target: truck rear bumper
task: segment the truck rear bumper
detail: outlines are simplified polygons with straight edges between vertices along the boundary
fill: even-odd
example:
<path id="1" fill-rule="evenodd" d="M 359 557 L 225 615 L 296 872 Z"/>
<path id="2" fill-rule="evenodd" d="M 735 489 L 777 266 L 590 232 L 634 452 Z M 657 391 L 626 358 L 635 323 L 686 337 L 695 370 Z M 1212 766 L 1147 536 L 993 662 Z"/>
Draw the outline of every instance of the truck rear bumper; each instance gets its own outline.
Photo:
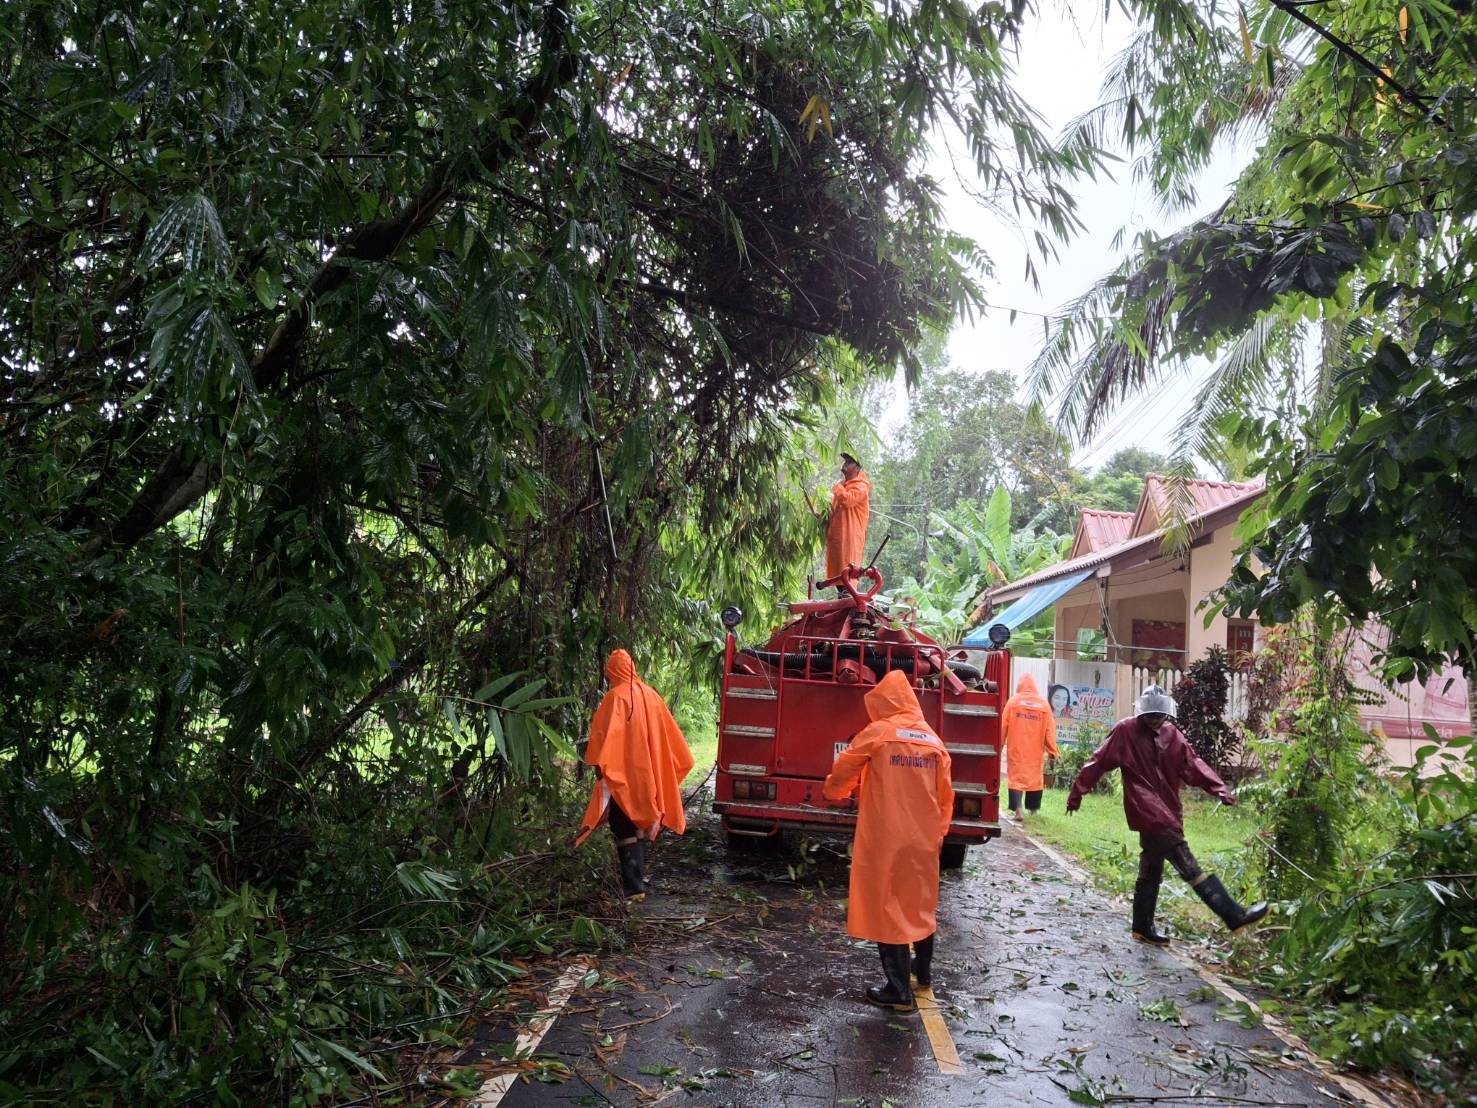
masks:
<path id="1" fill-rule="evenodd" d="M 722 817 L 726 826 L 768 833 L 786 828 L 839 829 L 854 830 L 857 816 L 852 812 L 809 805 L 755 804 L 715 801 L 712 809 Z M 950 825 L 945 842 L 975 844 L 999 836 L 1001 828 L 998 822 L 955 820 Z"/>

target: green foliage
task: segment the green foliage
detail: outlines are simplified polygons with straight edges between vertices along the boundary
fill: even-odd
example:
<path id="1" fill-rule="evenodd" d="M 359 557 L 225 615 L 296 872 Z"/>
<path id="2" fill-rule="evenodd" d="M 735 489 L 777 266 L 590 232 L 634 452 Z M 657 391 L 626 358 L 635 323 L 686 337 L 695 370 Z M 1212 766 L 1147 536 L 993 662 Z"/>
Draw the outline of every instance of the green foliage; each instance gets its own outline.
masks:
<path id="1" fill-rule="evenodd" d="M 1477 998 L 1471 986 L 1477 966 L 1477 882 L 1471 862 L 1477 855 L 1477 755 L 1469 738 L 1444 743 L 1445 760 L 1439 772 L 1423 777 L 1424 763 L 1443 749 L 1432 744 L 1419 752 L 1417 765 L 1404 776 L 1393 806 L 1368 792 L 1357 800 L 1365 813 L 1393 807 L 1396 826 L 1348 857 L 1342 868 L 1303 890 L 1287 910 L 1287 929 L 1272 933 L 1267 963 L 1276 968 L 1265 977 L 1306 1004 L 1300 1023 L 1319 1051 L 1338 1061 L 1374 1068 L 1399 1065 L 1425 1088 L 1461 1104 L 1477 1094 L 1469 1064 L 1477 1049 Z"/>
<path id="2" fill-rule="evenodd" d="M 578 898 L 558 905 L 553 891 L 562 884 L 591 890 L 583 910 L 599 915 L 601 852 L 553 851 L 546 830 L 518 826 L 541 808 L 536 797 L 497 808 L 467 808 L 458 819 L 434 801 L 389 785 L 356 796 L 356 819 L 342 802 L 328 802 L 333 812 L 274 828 L 273 841 L 252 853 L 243 848 L 260 831 L 218 820 L 198 829 L 198 843 L 174 827 L 155 834 L 155 869 L 144 892 L 161 905 L 147 921 L 118 912 L 107 882 L 97 881 L 81 924 L 32 911 L 34 898 L 7 922 L 29 928 L 39 956 L 8 964 L 0 1015 L 7 1047 L 0 1059 L 0 1095 L 19 1102 L 84 1087 L 93 1098 L 165 1104 L 205 1094 L 221 1104 L 312 1103 L 398 1080 L 396 1050 L 416 1046 L 435 1048 L 456 1041 L 469 1015 L 524 972 L 513 963 L 556 949 L 588 949 L 602 942 L 603 927 L 582 915 Z M 291 880 L 261 873 L 222 873 L 218 858 L 256 862 L 262 849 L 295 857 Z M 33 799 L 6 795 L 17 827 L 39 822 Z M 79 1006 L 78 995 L 110 990 Z M 78 880 L 53 866 L 57 880 Z"/>
<path id="3" fill-rule="evenodd" d="M 1055 530 L 1070 529 L 1061 495 L 1070 487 L 1068 441 L 1015 399 L 1017 384 L 1011 373 L 1001 370 L 974 372 L 934 365 L 927 370 L 913 395 L 906 424 L 899 430 L 894 448 L 872 473 L 877 486 L 874 496 L 879 503 L 904 508 L 904 518 L 922 523 L 924 510 L 947 511 L 964 500 L 984 502 L 996 487 L 1011 493 L 1014 525 L 1048 526 Z"/>
<path id="4" fill-rule="evenodd" d="M 1183 677 L 1174 689 L 1177 723 L 1201 759 L 1224 776 L 1240 745 L 1240 734 L 1225 718 L 1231 674 L 1228 658 L 1223 647 L 1211 646 L 1204 656 L 1186 666 Z"/>
<path id="5" fill-rule="evenodd" d="M 1142 475 L 1123 474 L 1114 476 L 1101 471 L 1086 479 L 1080 486 L 1077 495 L 1082 508 L 1131 513 L 1135 511 L 1141 499 L 1145 482 Z"/>
<path id="6" fill-rule="evenodd" d="M 1098 475 L 1107 478 L 1136 477 L 1140 479 L 1150 473 L 1163 473 L 1171 466 L 1171 459 L 1164 455 L 1136 447 L 1128 447 L 1116 451 L 1100 468 Z"/>
<path id="7" fill-rule="evenodd" d="M 1298 664 L 1306 679 L 1299 684 L 1285 717 L 1286 732 L 1254 744 L 1259 758 L 1267 770 L 1266 779 L 1251 787 L 1246 798 L 1260 807 L 1264 824 L 1262 869 L 1269 894 L 1290 899 L 1309 884 L 1329 878 L 1343 863 L 1351 830 L 1360 823 L 1364 797 L 1374 777 L 1368 761 L 1372 740 L 1359 726 L 1359 693 L 1348 677 L 1347 652 L 1353 636 L 1337 630 L 1331 621 L 1310 616 L 1303 622 L 1298 640 Z"/>
<path id="8" fill-rule="evenodd" d="M 0 27 L 0 501 L 0 959 L 5 1081 L 26 1096 L 309 1102 L 392 1079 L 394 1047 L 456 1030 L 444 1015 L 481 1001 L 505 976 L 497 951 L 539 949 L 532 905 L 497 880 L 517 827 L 540 827 L 557 804 L 610 647 L 625 644 L 672 695 L 711 681 L 721 643 L 713 607 L 733 601 L 761 618 L 769 599 L 791 593 L 817 546 L 800 483 L 829 441 L 825 410 L 871 377 L 915 369 L 916 338 L 980 299 L 987 258 L 944 224 L 925 164 L 928 132 L 945 117 L 965 131 L 979 172 L 1052 236 L 1073 226 L 1065 179 L 1098 155 L 1047 141 L 1013 92 L 1005 55 L 1024 9 L 745 1 L 722 5 L 554 0 L 426 7 L 333 1 L 180 6 L 144 0 L 115 13 L 55 0 L 20 0 Z"/>
<path id="9" fill-rule="evenodd" d="M 985 588 L 1020 578 L 1061 559 L 1071 538 L 1029 527 L 1013 531 L 1010 492 L 1002 486 L 995 489 L 986 505 L 965 500 L 937 517 L 940 534 L 932 543 L 922 575 L 910 574 L 889 588 L 893 596 L 914 607 L 924 628 L 941 641 L 955 642 L 979 616 L 976 606 Z"/>

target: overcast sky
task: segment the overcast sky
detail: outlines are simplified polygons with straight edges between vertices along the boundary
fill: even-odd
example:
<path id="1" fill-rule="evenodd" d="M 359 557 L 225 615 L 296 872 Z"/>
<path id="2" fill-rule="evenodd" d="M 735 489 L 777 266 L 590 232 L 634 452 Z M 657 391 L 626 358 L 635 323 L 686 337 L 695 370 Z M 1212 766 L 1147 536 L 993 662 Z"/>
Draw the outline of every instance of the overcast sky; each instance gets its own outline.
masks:
<path id="1" fill-rule="evenodd" d="M 1015 374 L 1024 391 L 1024 372 L 1042 344 L 1042 314 L 1054 312 L 1122 260 L 1111 244 L 1121 227 L 1127 244 L 1139 229 L 1170 230 L 1219 204 L 1250 154 L 1244 149 L 1224 151 L 1199 181 L 1200 205 L 1192 214 L 1161 214 L 1148 188 L 1136 184 L 1127 162 L 1114 166 L 1116 180 L 1080 181 L 1074 189 L 1087 230 L 1061 250 L 1059 260 L 1040 269 L 1041 290 L 1037 291 L 1025 277 L 1025 235 L 977 203 L 960 186 L 947 153 L 941 149 L 934 160 L 934 173 L 948 191 L 946 208 L 954 228 L 979 242 L 994 262 L 994 276 L 985 284 L 992 308 L 983 318 L 957 323 L 948 347 L 954 364 L 966 370 L 1006 369 Z M 1047 132 L 1056 137 L 1067 122 L 1098 102 L 1102 77 L 1110 59 L 1127 43 L 1134 27 L 1116 8 L 1104 22 L 1102 5 L 1076 5 L 1080 13 L 1069 20 L 1061 5 L 1045 4 L 1024 34 L 1017 66 L 1017 90 L 1043 117 Z M 1133 444 L 1165 452 L 1164 436 L 1183 413 L 1209 366 L 1166 384 L 1162 392 L 1144 403 L 1129 403 L 1108 419 L 1101 433 L 1074 451 L 1073 462 L 1088 469 L 1100 464 L 1116 450 Z M 899 376 L 896 399 L 882 420 L 885 437 L 906 417 L 906 396 Z M 1010 308 L 1021 310 L 1013 324 L 1008 320 Z"/>

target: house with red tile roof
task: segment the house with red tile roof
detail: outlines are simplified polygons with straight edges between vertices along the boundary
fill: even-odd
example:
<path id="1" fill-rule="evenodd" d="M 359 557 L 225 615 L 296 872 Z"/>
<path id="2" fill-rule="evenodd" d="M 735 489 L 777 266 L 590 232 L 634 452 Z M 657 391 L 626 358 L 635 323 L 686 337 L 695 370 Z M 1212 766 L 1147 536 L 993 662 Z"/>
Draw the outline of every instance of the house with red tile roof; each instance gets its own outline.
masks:
<path id="1" fill-rule="evenodd" d="M 1242 665 L 1261 642 L 1258 621 L 1216 614 L 1207 622 L 1205 603 L 1229 580 L 1237 550 L 1236 525 L 1265 494 L 1264 483 L 1187 480 L 1150 474 L 1134 513 L 1083 510 L 1066 560 L 989 592 L 991 615 L 963 641 L 968 645 L 984 645 L 989 627 L 1001 622 L 1014 629 L 1054 606 L 1055 662 L 1023 662 L 1043 669 L 1039 677 L 1060 682 L 1084 665 L 1098 672 L 1088 684 L 1115 686 L 1117 707 L 1123 711 L 1145 684 L 1156 681 L 1172 687 L 1184 667 L 1214 646 L 1225 648 L 1234 665 Z M 1370 671 L 1381 628 L 1367 626 L 1350 662 L 1355 680 L 1374 695 L 1361 714 L 1364 725 L 1385 735 L 1391 759 L 1407 765 L 1415 748 L 1426 742 L 1424 727 L 1429 722 L 1443 737 L 1468 733 L 1465 678 L 1454 668 L 1424 684 L 1386 689 Z M 1107 644 L 1085 664 L 1078 643 L 1083 631 L 1102 632 Z M 1233 682 L 1231 712 L 1236 714 L 1236 698 L 1245 696 L 1245 681 Z"/>
<path id="2" fill-rule="evenodd" d="M 1075 657 L 1079 629 L 1104 630 L 1109 642 L 1108 660 L 1130 662 L 1144 666 L 1180 668 L 1185 657 L 1200 657 L 1210 645 L 1222 645 L 1234 654 L 1250 652 L 1255 642 L 1256 622 L 1217 616 L 1207 627 L 1195 609 L 1228 579 L 1236 546 L 1234 526 L 1264 493 L 1263 483 L 1173 479 L 1150 473 L 1135 513 L 1083 510 L 1067 560 L 991 591 L 990 598 L 997 612 L 1027 596 L 1044 597 L 1043 586 L 1053 586 L 1048 603 L 1054 603 L 1059 657 Z M 1188 545 L 1169 541 L 1167 530 L 1178 521 Z"/>

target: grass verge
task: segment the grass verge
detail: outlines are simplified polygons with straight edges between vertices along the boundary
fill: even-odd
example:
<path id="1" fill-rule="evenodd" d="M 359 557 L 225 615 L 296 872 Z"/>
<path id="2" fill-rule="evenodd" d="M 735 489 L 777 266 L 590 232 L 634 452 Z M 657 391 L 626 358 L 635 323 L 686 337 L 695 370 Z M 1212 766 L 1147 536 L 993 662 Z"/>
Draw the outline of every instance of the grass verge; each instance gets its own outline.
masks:
<path id="1" fill-rule="evenodd" d="M 1044 791 L 1041 813 L 1027 814 L 1026 831 L 1080 861 L 1103 889 L 1121 895 L 1131 895 L 1139 856 L 1138 834 L 1128 829 L 1120 795 L 1091 794 L 1074 816 L 1065 812 L 1067 789 L 1051 788 Z M 1186 839 L 1204 870 L 1222 875 L 1234 895 L 1245 891 L 1236 887 L 1244 866 L 1241 856 L 1244 846 L 1257 829 L 1253 815 L 1239 807 L 1228 807 L 1200 793 L 1183 793 Z M 1168 867 L 1158 915 L 1182 931 L 1204 934 L 1219 933 L 1219 923 Z"/>

